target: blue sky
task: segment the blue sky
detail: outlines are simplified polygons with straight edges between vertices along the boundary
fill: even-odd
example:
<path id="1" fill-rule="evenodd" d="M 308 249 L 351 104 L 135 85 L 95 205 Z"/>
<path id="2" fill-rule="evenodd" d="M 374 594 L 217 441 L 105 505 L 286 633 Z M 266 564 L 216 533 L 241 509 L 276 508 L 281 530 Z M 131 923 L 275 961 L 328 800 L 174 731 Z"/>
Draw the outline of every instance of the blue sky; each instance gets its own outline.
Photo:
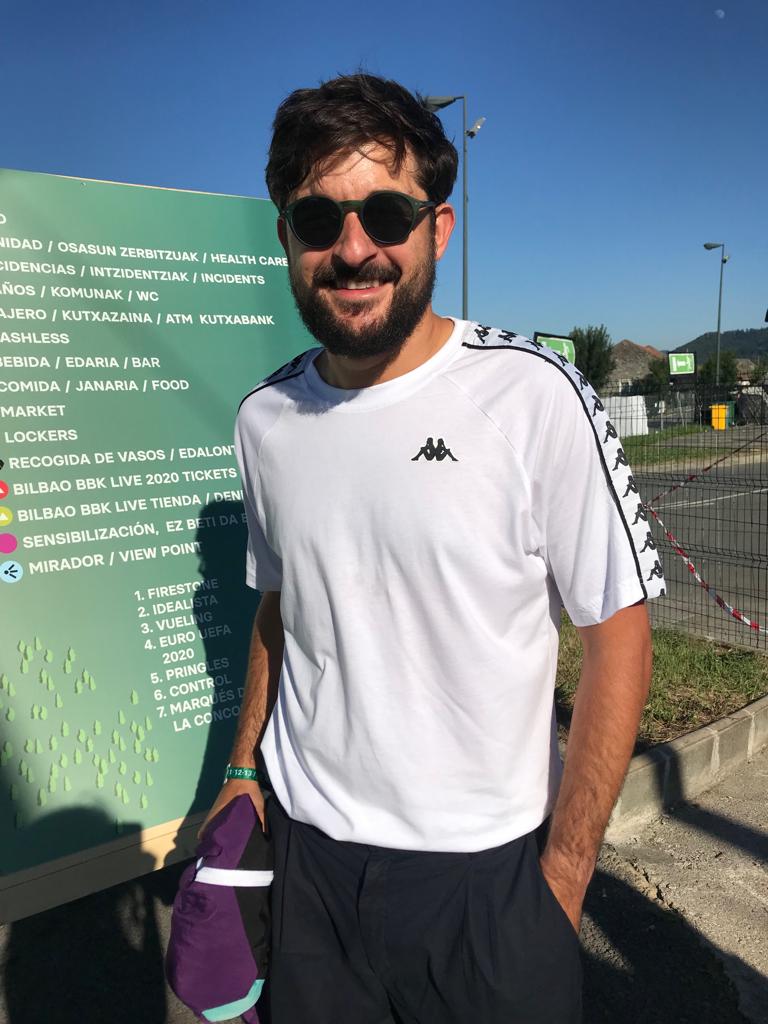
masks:
<path id="1" fill-rule="evenodd" d="M 732 256 L 725 270 L 723 329 L 761 326 L 768 300 L 768 4 L 763 0 L 544 0 L 502 3 L 485 0 L 358 5 L 194 0 L 68 0 L 1 0 L 0 5 L 0 166 L 171 187 L 264 196 L 263 171 L 273 109 L 290 90 L 362 66 L 427 94 L 468 94 L 470 119 L 485 115 L 487 124 L 470 144 L 470 316 L 483 322 L 524 332 L 568 333 L 574 325 L 605 323 L 612 337 L 669 349 L 715 327 L 719 254 L 702 249 L 704 240 L 725 241 Z M 461 240 L 458 232 L 441 267 L 435 305 L 441 313 L 461 313 Z M 461 145 L 461 105 L 441 112 L 448 132 Z M 460 179 L 453 198 L 460 207 Z"/>

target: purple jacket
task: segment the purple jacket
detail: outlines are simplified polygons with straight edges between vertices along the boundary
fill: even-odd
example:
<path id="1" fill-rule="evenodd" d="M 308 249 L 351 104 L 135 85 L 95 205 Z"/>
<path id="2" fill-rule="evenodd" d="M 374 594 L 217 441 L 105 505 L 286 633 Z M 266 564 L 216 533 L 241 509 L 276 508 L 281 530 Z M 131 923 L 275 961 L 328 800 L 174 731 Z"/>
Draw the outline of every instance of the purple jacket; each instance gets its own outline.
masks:
<path id="1" fill-rule="evenodd" d="M 250 797 L 245 793 L 227 804 L 210 822 L 197 848 L 195 861 L 184 870 L 173 906 L 170 941 L 166 957 L 166 974 L 172 991 L 203 1021 L 222 1021 L 240 1017 L 247 1024 L 260 1024 L 255 1005 L 260 995 L 268 967 L 270 935 L 269 888 L 273 878 L 273 856 L 270 839 L 264 833 Z"/>

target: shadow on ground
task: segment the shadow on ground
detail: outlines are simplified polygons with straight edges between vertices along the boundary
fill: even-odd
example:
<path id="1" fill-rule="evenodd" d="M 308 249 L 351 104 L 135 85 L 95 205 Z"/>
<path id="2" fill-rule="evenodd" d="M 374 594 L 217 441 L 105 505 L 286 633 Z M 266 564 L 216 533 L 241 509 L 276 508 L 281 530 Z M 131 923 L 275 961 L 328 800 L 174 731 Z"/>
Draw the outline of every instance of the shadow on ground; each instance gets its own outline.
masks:
<path id="1" fill-rule="evenodd" d="M 163 971 L 162 919 L 167 913 L 166 903 L 173 897 L 181 868 L 177 867 L 136 879 L 0 928 L 0 947 L 2 951 L 0 1020 L 5 1024 L 161 1024 L 167 1020 L 167 993 Z M 68 827 L 77 827 L 78 819 L 87 825 L 95 813 L 91 808 L 66 811 Z M 143 854 L 150 868 L 154 859 Z"/>
<path id="2" fill-rule="evenodd" d="M 678 913 L 657 901 L 652 893 L 645 895 L 624 877 L 633 870 L 609 847 L 605 847 L 587 897 L 582 934 L 584 974 L 584 1024 L 695 1024 L 746 1024 L 746 1019 L 739 1011 L 737 994 L 715 952 L 704 946 L 698 935 Z"/>

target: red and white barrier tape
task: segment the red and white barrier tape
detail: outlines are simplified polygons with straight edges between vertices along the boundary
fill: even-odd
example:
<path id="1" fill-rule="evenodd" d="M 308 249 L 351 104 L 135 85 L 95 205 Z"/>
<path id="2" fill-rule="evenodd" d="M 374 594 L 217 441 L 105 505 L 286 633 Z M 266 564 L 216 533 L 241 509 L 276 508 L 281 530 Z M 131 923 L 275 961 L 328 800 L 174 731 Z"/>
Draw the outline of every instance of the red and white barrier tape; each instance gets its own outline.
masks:
<path id="1" fill-rule="evenodd" d="M 667 490 L 659 494 L 644 506 L 659 524 L 673 549 L 684 561 L 689 571 L 700 585 L 722 610 L 758 634 L 768 635 L 768 628 L 761 626 L 724 600 L 700 574 L 691 559 L 671 532 L 665 526 L 652 505 L 702 476 L 719 464 L 764 437 L 768 431 L 764 431 L 760 435 L 751 439 L 704 468 L 698 473 L 690 475 Z"/>
<path id="2" fill-rule="evenodd" d="M 753 631 L 768 636 L 768 628 L 760 626 L 758 622 L 751 619 L 723 599 L 708 582 L 703 579 L 696 567 L 675 536 L 666 527 L 651 504 L 644 504 L 646 509 L 658 523 L 675 552 L 683 559 L 689 571 L 699 584 L 716 603 L 722 609 L 738 621 L 747 626 Z"/>

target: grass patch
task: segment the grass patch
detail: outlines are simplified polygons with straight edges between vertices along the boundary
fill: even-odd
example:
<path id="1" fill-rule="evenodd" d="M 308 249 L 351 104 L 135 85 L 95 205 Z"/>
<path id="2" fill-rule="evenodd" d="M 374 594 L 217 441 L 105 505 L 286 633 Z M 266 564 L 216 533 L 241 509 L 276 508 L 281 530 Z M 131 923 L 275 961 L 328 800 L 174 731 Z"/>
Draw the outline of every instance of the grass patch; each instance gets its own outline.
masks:
<path id="1" fill-rule="evenodd" d="M 729 647 L 670 630 L 656 629 L 653 633 L 654 668 L 650 694 L 641 720 L 635 752 L 676 737 L 717 720 L 768 693 L 768 658 L 756 652 Z M 563 616 L 556 688 L 558 719 L 561 735 L 567 731 L 582 660 L 581 644 L 575 627 Z"/>
<path id="2" fill-rule="evenodd" d="M 654 465 L 671 461 L 680 461 L 722 453 L 722 446 L 718 444 L 711 429 L 695 425 L 677 426 L 645 435 L 630 436 L 622 439 L 622 445 L 630 464 L 636 467 Z M 692 437 L 697 434 L 700 439 L 699 443 L 680 446 L 675 444 L 681 437 Z"/>

